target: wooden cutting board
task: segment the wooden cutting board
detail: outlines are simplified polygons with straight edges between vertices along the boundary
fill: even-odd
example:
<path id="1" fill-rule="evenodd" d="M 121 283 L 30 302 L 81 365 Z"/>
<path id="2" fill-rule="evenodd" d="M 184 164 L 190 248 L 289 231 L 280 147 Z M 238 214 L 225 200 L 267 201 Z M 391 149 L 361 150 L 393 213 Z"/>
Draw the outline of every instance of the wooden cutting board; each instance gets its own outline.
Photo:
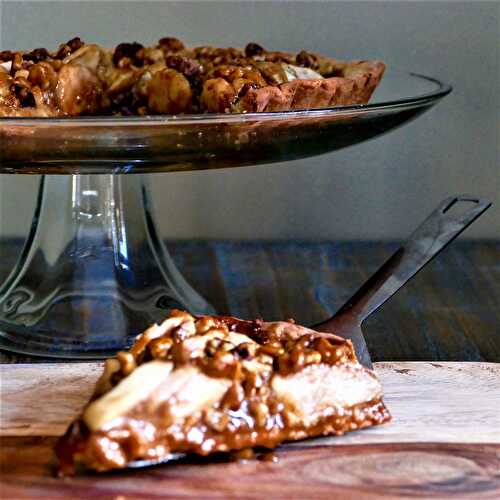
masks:
<path id="1" fill-rule="evenodd" d="M 500 363 L 451 363 L 395 362 L 375 364 L 386 394 L 385 401 L 393 416 L 392 423 L 336 438 L 324 438 L 286 445 L 278 451 L 279 463 L 257 461 L 222 463 L 192 463 L 163 466 L 140 471 L 126 471 L 104 475 L 91 475 L 60 479 L 53 477 L 53 444 L 89 397 L 101 368 L 100 363 L 67 363 L 28 365 L 0 365 L 1 395 L 0 422 L 0 495 L 1 499 L 87 497 L 122 499 L 129 498 L 220 498 L 229 497 L 250 498 L 429 498 L 500 498 Z"/>

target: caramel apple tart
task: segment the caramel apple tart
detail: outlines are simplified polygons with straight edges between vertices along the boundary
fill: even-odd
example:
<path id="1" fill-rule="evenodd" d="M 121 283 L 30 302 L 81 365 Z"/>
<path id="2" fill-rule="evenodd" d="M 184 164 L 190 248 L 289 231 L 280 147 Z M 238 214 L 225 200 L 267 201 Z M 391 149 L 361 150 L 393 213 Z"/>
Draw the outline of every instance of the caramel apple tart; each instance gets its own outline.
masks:
<path id="1" fill-rule="evenodd" d="M 382 400 L 382 389 L 376 374 L 358 363 L 351 342 L 335 335 L 320 333 L 298 325 L 292 321 L 280 322 L 249 321 L 223 316 L 194 316 L 175 309 L 161 325 L 154 325 L 138 336 L 130 350 L 117 353 L 116 358 L 107 360 L 93 396 L 80 417 L 69 428 L 56 447 L 61 473 L 70 474 L 81 468 L 102 471 L 123 468 L 142 460 L 161 460 L 176 452 L 202 455 L 258 448 L 272 449 L 283 442 L 318 436 L 336 435 L 388 422 L 390 416 Z"/>
<path id="2" fill-rule="evenodd" d="M 265 112 L 320 108 L 344 105 L 367 103 L 383 75 L 385 66 L 381 61 L 342 61 L 303 51 L 297 54 L 267 50 L 255 43 L 249 43 L 244 49 L 203 47 L 188 48 L 177 38 L 162 38 L 156 45 L 147 47 L 137 43 L 122 43 L 112 50 L 94 44 L 86 44 L 78 38 L 74 38 L 52 53 L 43 48 L 22 52 L 5 50 L 0 53 L 0 117 L 32 117 L 136 115 L 200 113 L 228 113 Z"/>

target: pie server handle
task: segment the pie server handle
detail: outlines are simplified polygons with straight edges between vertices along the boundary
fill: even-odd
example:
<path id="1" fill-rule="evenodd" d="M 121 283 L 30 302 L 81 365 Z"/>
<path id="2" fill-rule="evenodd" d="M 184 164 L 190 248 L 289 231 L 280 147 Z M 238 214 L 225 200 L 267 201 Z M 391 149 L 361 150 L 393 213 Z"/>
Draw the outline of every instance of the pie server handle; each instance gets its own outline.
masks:
<path id="1" fill-rule="evenodd" d="M 352 340 L 359 362 L 371 368 L 371 360 L 361 328 L 362 322 L 374 312 L 404 285 L 442 250 L 491 206 L 491 202 L 467 195 L 458 195 L 444 200 L 410 236 L 406 242 L 387 260 L 335 314 L 332 318 L 312 327 L 315 330 L 338 335 Z"/>

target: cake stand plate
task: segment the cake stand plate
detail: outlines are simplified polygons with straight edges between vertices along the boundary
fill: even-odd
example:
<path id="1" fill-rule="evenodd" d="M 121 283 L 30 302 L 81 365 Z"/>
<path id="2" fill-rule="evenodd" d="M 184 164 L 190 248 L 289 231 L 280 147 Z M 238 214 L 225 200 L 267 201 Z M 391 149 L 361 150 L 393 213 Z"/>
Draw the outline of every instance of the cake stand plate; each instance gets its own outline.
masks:
<path id="1" fill-rule="evenodd" d="M 64 358 L 93 358 L 106 357 L 131 344 L 136 335 L 152 323 L 161 321 L 172 308 L 186 309 L 195 314 L 214 313 L 213 309 L 184 279 L 175 266 L 156 229 L 147 188 L 151 175 L 125 176 L 117 174 L 145 174 L 235 167 L 300 159 L 332 151 L 367 140 L 397 127 L 426 111 L 451 91 L 451 87 L 435 79 L 420 75 L 388 72 L 370 104 L 314 110 L 265 113 L 136 117 L 68 118 L 0 118 L 0 174 L 42 174 L 36 207 L 29 235 L 16 265 L 0 289 L 0 348 L 23 353 Z"/>

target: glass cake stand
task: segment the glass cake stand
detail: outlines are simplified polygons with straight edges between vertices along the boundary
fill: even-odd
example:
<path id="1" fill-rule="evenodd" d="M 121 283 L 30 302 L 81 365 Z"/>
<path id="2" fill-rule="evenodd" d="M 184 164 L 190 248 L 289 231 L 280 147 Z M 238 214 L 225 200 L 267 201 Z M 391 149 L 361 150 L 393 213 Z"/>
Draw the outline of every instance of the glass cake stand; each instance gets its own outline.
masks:
<path id="1" fill-rule="evenodd" d="M 304 158 L 336 150 L 372 138 L 397 127 L 423 113 L 451 91 L 451 87 L 435 79 L 420 75 L 387 72 L 370 104 L 316 110 L 263 113 L 136 117 L 70 118 L 0 118 L 0 174 L 42 174 L 35 212 L 28 237 L 15 267 L 0 288 L 0 347 L 21 353 L 68 358 L 96 358 L 108 356 L 131 343 L 136 335 L 152 323 L 162 320 L 172 308 L 186 309 L 195 314 L 216 312 L 188 283 L 176 268 L 156 229 L 146 183 L 146 176 L 137 176 L 124 180 L 122 174 L 170 172 L 236 167 Z"/>

